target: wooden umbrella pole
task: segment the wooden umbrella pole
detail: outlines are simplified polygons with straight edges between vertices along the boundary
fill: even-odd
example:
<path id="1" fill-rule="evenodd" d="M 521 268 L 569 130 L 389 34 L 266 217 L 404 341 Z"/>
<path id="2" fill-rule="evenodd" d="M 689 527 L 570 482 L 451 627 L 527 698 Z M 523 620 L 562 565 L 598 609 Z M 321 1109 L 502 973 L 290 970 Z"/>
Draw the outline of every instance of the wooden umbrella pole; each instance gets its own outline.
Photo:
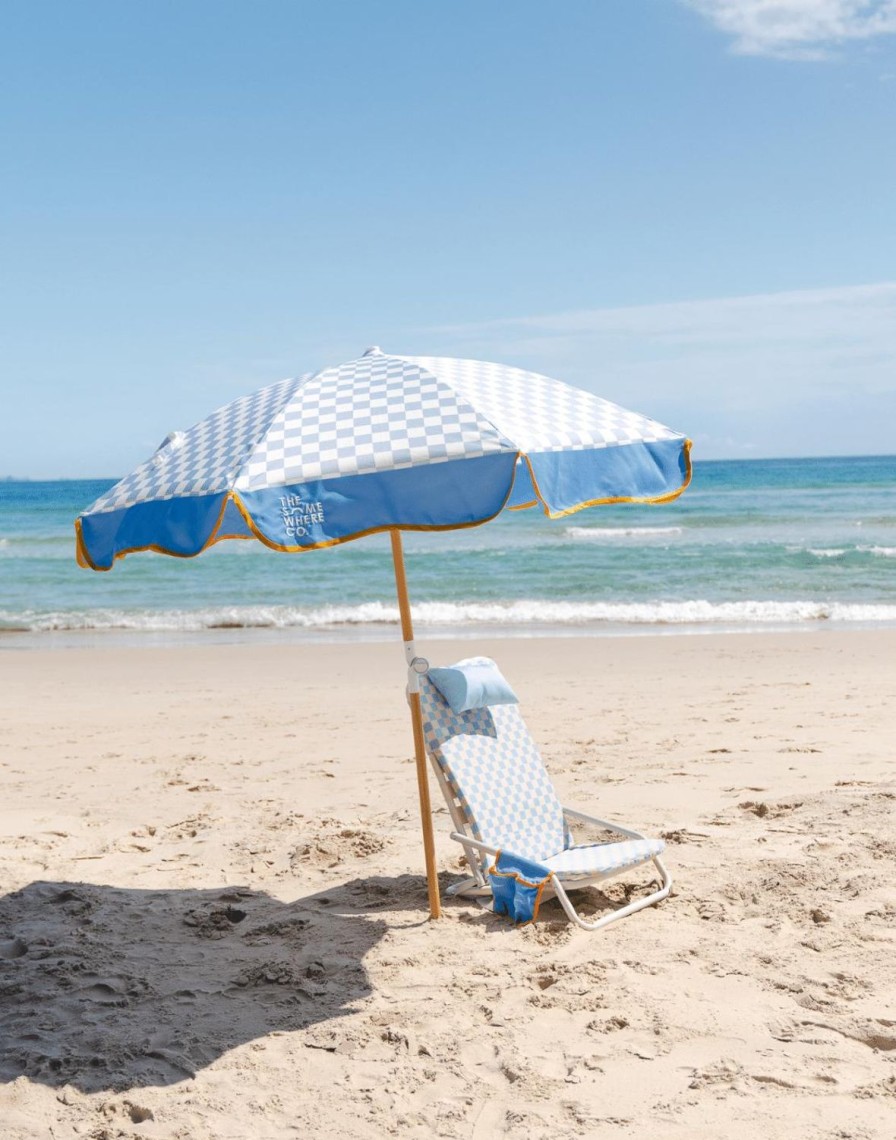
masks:
<path id="1" fill-rule="evenodd" d="M 420 695 L 412 683 L 409 687 L 409 699 L 413 729 L 418 786 L 429 900 L 431 918 L 441 917 L 441 906 L 435 859 L 435 851 L 425 743 Z M 396 528 L 390 531 L 402 635 L 409 667 L 414 656 L 414 636 L 404 563 L 401 533 Z"/>

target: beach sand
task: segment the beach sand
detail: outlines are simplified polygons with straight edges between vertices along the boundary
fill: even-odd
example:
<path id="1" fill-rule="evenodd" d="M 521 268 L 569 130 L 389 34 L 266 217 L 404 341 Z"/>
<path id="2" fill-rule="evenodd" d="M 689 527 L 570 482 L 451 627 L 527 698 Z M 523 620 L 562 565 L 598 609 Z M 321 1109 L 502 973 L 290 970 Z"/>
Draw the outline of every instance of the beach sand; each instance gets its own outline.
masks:
<path id="1" fill-rule="evenodd" d="M 420 642 L 438 664 L 481 651 L 494 655 L 513 684 L 564 802 L 666 837 L 674 888 L 670 899 L 594 934 L 575 929 L 551 901 L 536 925 L 518 929 L 472 903 L 446 901 L 443 920 L 428 921 L 401 646 L 230 643 L 18 649 L 8 640 L 0 651 L 0 858 L 0 1132 L 4 1140 L 69 1137 L 237 1140 L 290 1137 L 623 1137 L 863 1140 L 896 1135 L 896 785 L 892 701 L 896 667 L 896 631 Z M 462 868 L 434 786 L 439 866 L 446 886 Z"/>

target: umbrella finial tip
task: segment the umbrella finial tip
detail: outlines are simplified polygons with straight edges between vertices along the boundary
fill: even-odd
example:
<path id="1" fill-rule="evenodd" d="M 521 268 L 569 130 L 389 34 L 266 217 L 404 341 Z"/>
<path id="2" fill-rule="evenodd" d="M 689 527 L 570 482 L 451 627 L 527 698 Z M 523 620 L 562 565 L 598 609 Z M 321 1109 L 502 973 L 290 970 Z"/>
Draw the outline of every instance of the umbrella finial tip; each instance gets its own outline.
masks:
<path id="1" fill-rule="evenodd" d="M 369 347 L 364 351 L 363 356 L 365 357 L 377 355 L 383 355 L 382 349 L 378 345 L 374 345 Z"/>

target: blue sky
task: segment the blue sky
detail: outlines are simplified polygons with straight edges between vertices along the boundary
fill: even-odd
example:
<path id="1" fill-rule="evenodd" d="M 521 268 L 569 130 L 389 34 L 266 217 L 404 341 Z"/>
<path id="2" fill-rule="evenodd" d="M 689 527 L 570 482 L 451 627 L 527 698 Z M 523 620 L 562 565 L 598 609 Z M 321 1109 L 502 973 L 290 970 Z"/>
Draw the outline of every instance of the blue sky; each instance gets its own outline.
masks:
<path id="1" fill-rule="evenodd" d="M 537 368 L 663 420 L 694 437 L 696 458 L 892 452 L 896 403 L 896 3 L 852 0 L 568 0 L 564 3 L 399 0 L 68 2 L 5 6 L 0 55 L 0 475 L 51 477 L 122 474 L 144 458 L 172 428 L 185 428 L 215 407 L 262 384 L 355 356 L 373 342 L 395 352 L 479 356 Z"/>

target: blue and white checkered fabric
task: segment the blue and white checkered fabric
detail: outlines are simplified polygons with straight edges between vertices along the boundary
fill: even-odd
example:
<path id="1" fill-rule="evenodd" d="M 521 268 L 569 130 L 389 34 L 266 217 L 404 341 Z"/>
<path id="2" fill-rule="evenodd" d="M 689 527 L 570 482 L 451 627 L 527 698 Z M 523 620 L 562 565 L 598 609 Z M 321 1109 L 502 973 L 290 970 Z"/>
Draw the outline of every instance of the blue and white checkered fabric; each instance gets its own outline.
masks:
<path id="1" fill-rule="evenodd" d="M 434 756 L 459 803 L 475 839 L 544 864 L 561 879 L 610 873 L 645 862 L 664 851 L 664 841 L 648 839 L 589 845 L 574 845 L 559 802 L 538 751 L 515 704 L 498 705 L 455 714 L 430 680 L 425 676 L 421 680 L 421 702 L 427 751 Z M 474 663 L 493 664 L 489 658 L 471 658 Z"/>
<path id="2" fill-rule="evenodd" d="M 644 862 L 662 853 L 666 846 L 662 840 L 644 839 L 610 843 L 574 846 L 543 859 L 544 864 L 560 878 L 584 875 L 609 874 Z"/>
<path id="3" fill-rule="evenodd" d="M 656 422 L 584 391 L 527 370 L 472 360 L 393 356 L 371 349 L 363 357 L 320 372 L 274 384 L 223 407 L 187 431 L 175 434 L 159 451 L 88 508 L 87 514 L 116 511 L 139 503 L 231 491 L 250 492 L 366 473 L 376 473 L 503 452 L 545 453 L 605 448 L 635 442 L 648 444 L 683 438 Z"/>
<path id="4" fill-rule="evenodd" d="M 273 384 L 224 406 L 185 432 L 173 434 L 156 453 L 113 487 L 84 513 L 110 512 L 144 502 L 229 491 L 248 457 L 284 408 L 309 376 Z"/>
<path id="5" fill-rule="evenodd" d="M 430 680 L 421 678 L 421 700 L 427 749 L 438 761 L 452 790 L 461 803 L 474 837 L 495 847 L 507 849 L 539 862 L 566 847 L 567 835 L 562 808 L 539 755 L 516 705 L 500 705 L 455 715 Z"/>
<path id="6" fill-rule="evenodd" d="M 453 389 L 512 440 L 516 449 L 526 453 L 590 449 L 634 442 L 653 442 L 676 438 L 677 434 L 661 424 L 581 389 L 523 369 L 475 360 L 429 357 L 403 357 L 404 361 L 422 368 Z"/>
<path id="7" fill-rule="evenodd" d="M 87 514 L 117 510 L 142 502 L 228 491 L 249 492 L 336 477 L 386 471 L 501 452 L 517 452 L 517 446 L 441 378 L 409 360 L 374 352 L 337 367 L 275 384 L 225 406 L 184 433 L 178 433 L 151 457 L 89 508 Z"/>
<path id="8" fill-rule="evenodd" d="M 517 451 L 515 445 L 441 379 L 412 362 L 379 353 L 372 354 L 319 373 L 303 385 L 250 456 L 236 485 L 236 491 L 249 491 L 312 480 L 388 470 L 461 458 L 470 458 L 499 451 Z"/>

